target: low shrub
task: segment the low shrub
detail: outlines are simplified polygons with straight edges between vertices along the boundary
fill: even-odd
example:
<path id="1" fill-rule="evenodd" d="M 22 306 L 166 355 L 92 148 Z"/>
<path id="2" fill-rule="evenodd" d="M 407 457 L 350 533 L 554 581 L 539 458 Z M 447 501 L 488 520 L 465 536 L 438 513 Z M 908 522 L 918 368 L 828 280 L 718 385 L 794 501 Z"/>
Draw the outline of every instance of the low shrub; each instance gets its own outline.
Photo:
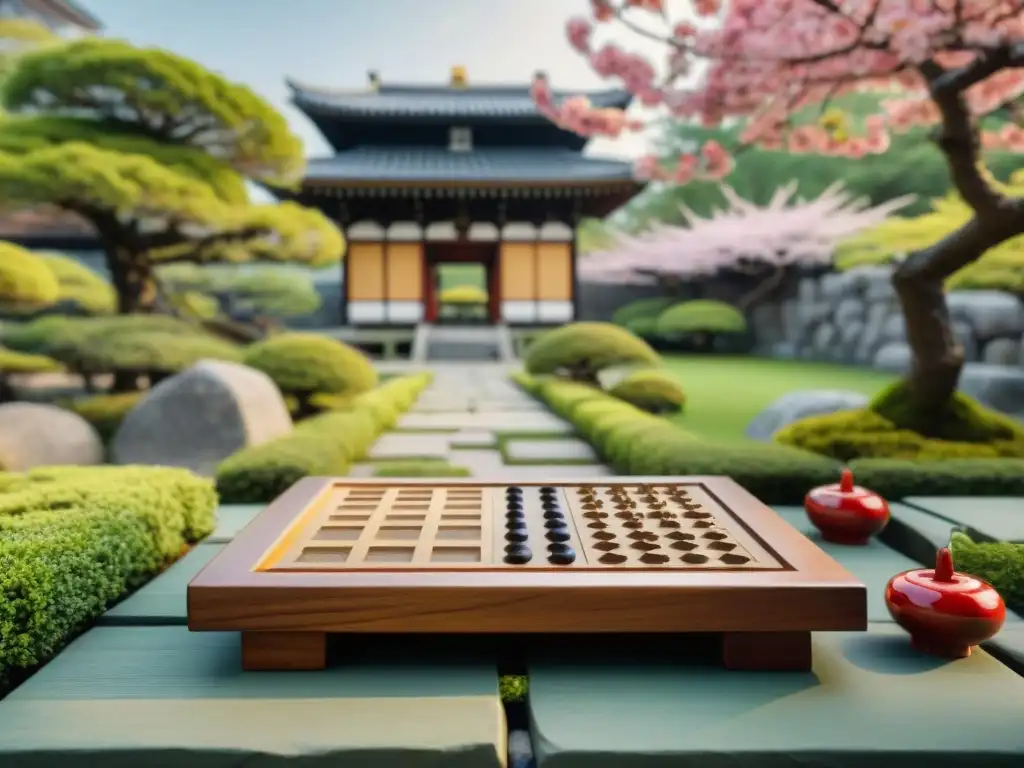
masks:
<path id="1" fill-rule="evenodd" d="M 666 309 L 657 316 L 657 333 L 667 336 L 698 333 L 716 334 L 731 333 L 744 333 L 747 329 L 747 322 L 742 312 L 727 303 L 711 300 L 691 300 L 677 303 Z"/>
<path id="2" fill-rule="evenodd" d="M 251 345 L 246 351 L 243 361 L 246 365 L 266 373 L 285 394 L 296 398 L 303 414 L 317 410 L 309 402 L 315 394 L 354 395 L 370 390 L 378 384 L 378 376 L 370 358 L 355 348 L 325 336 L 313 333 L 283 333 Z"/>
<path id="3" fill-rule="evenodd" d="M 1024 427 L 1011 418 L 987 408 L 961 393 L 955 394 L 942 417 L 914 414 L 904 381 L 888 386 L 865 408 L 806 418 L 782 428 L 774 436 L 775 442 L 797 447 L 844 461 L 862 458 L 916 459 L 927 460 L 971 458 L 1024 457 Z"/>
<path id="4" fill-rule="evenodd" d="M 430 380 L 429 373 L 391 378 L 377 388 L 364 393 L 354 399 L 349 410 L 321 414 L 305 420 L 289 434 L 272 441 L 245 449 L 231 456 L 219 465 L 216 475 L 217 488 L 224 503 L 268 503 L 304 477 L 344 475 L 352 461 L 362 458 L 382 432 L 393 425 L 395 418 L 412 404 Z"/>
<path id="5" fill-rule="evenodd" d="M 565 325 L 542 333 L 526 349 L 524 363 L 526 371 L 531 374 L 550 374 L 563 375 L 580 382 L 598 384 L 598 373 L 607 368 L 619 365 L 660 365 L 660 357 L 646 342 L 623 328 L 611 323 L 589 322 L 580 322 Z"/>
<path id="6" fill-rule="evenodd" d="M 972 575 L 990 583 L 1000 594 L 1009 607 L 1019 612 L 1024 608 L 1024 544 L 1003 542 L 974 542 L 963 532 L 954 532 L 951 538 L 951 549 L 956 570 Z"/>
<path id="7" fill-rule="evenodd" d="M 849 465 L 859 484 L 872 489 L 889 499 L 899 499 L 911 496 L 1024 496 L 1024 460 L 1011 458 L 987 459 L 970 458 L 926 461 L 920 460 L 863 458 L 851 461 Z"/>
<path id="8" fill-rule="evenodd" d="M 487 304 L 489 297 L 488 292 L 481 287 L 469 285 L 461 285 L 448 288 L 441 291 L 438 297 L 440 302 L 444 304 L 472 305 L 477 304 Z"/>
<path id="9" fill-rule="evenodd" d="M 608 390 L 609 394 L 643 410 L 654 413 L 677 413 L 682 411 L 685 403 L 685 394 L 679 382 L 669 374 L 659 369 L 633 371 Z"/>
<path id="10" fill-rule="evenodd" d="M 836 480 L 841 467 L 836 461 L 800 450 L 777 445 L 758 443 L 721 444 L 701 439 L 663 419 L 641 410 L 600 390 L 568 382 L 553 380 L 541 384 L 535 388 L 535 394 L 558 414 L 567 419 L 617 473 L 623 475 L 728 475 L 766 503 L 798 504 L 811 487 Z"/>
<path id="11" fill-rule="evenodd" d="M 384 478 L 457 478 L 470 477 L 471 473 L 468 468 L 451 464 L 443 460 L 422 460 L 418 461 L 396 461 L 380 463 L 374 468 L 374 476 Z"/>
<path id="12" fill-rule="evenodd" d="M 0 403 L 14 399 L 14 392 L 10 380 L 10 375 L 54 372 L 63 370 L 63 365 L 47 356 L 14 351 L 0 347 Z"/>
<path id="13" fill-rule="evenodd" d="M 659 314 L 673 304 L 674 300 L 668 297 L 652 297 L 632 301 L 616 309 L 612 315 L 611 322 L 635 333 L 637 332 L 632 325 L 637 320 L 656 319 Z"/>
<path id="14" fill-rule="evenodd" d="M 62 406 L 76 413 L 95 427 L 102 439 L 106 442 L 112 439 L 123 420 L 142 398 L 143 394 L 139 392 L 114 393 L 80 397 L 61 403 Z"/>
<path id="15" fill-rule="evenodd" d="M 0 677 L 38 665 L 56 653 L 71 637 L 120 598 L 178 557 L 187 545 L 209 534 L 214 529 L 217 498 L 211 483 L 182 469 L 131 467 L 64 467 L 39 469 L 26 474 L 0 474 Z"/>

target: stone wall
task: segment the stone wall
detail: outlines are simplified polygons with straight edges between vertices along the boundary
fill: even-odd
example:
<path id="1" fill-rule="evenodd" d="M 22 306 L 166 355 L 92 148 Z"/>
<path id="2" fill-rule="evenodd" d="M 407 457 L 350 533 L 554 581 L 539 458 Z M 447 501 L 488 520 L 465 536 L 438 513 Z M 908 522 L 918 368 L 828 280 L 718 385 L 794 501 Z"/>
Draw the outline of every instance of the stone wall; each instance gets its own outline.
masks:
<path id="1" fill-rule="evenodd" d="M 904 322 L 891 282 L 890 269 L 885 267 L 864 267 L 846 272 L 801 279 L 791 297 L 755 308 L 752 319 L 759 350 L 773 356 L 834 361 L 866 365 L 896 372 L 905 371 L 910 359 Z M 950 293 L 947 298 L 956 334 L 964 349 L 967 361 L 1014 366 L 1024 363 L 1024 305 L 1016 296 L 996 291 L 961 291 Z"/>

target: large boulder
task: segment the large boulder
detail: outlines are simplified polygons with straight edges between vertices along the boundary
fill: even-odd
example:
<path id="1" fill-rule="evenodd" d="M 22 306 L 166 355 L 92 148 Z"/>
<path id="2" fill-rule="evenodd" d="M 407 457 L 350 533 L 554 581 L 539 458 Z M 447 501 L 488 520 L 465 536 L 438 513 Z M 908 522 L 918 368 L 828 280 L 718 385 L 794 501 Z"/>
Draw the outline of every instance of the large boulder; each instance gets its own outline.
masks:
<path id="1" fill-rule="evenodd" d="M 27 402 L 15 402 L 0 405 L 0 470 L 23 471 L 42 466 L 75 465 L 88 466 L 102 464 L 104 460 L 104 448 L 98 432 L 79 415 L 53 405 Z"/>
<path id="2" fill-rule="evenodd" d="M 978 339 L 985 340 L 997 337 L 1018 336 L 1024 331 L 1024 306 L 1016 296 L 999 291 L 987 290 L 955 291 L 947 295 L 947 302 L 952 318 L 970 326 Z"/>
<path id="3" fill-rule="evenodd" d="M 958 385 L 962 392 L 994 410 L 1013 415 L 1024 415 L 1024 371 L 1019 368 L 992 364 L 970 363 L 965 365 Z"/>
<path id="4" fill-rule="evenodd" d="M 223 459 L 243 448 L 261 444 L 286 434 L 292 429 L 292 421 L 281 393 L 267 374 L 239 364 L 216 361 L 202 361 L 185 371 L 165 380 L 152 389 L 124 419 L 111 444 L 112 460 L 119 464 L 147 464 L 182 467 L 204 475 L 213 475 L 216 467 Z"/>
<path id="5" fill-rule="evenodd" d="M 804 418 L 861 408 L 867 404 L 868 398 L 861 393 L 843 390 L 803 390 L 788 393 L 779 398 L 764 409 L 747 426 L 745 434 L 747 438 L 767 442 L 778 429 Z"/>

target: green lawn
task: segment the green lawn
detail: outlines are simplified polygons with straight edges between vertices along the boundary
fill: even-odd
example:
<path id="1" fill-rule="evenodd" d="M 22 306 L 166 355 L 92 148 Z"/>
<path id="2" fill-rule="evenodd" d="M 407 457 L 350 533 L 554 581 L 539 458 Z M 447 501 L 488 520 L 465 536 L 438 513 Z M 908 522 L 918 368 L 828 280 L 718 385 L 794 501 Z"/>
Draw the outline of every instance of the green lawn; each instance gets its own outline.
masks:
<path id="1" fill-rule="evenodd" d="M 681 427 L 706 437 L 726 440 L 743 438 L 746 426 L 761 410 L 779 397 L 791 391 L 811 389 L 840 389 L 856 391 L 871 396 L 895 379 L 892 375 L 869 369 L 800 361 L 775 360 L 750 357 L 694 356 L 665 356 L 665 365 L 680 381 L 687 396 L 685 413 L 674 419 Z"/>
<path id="2" fill-rule="evenodd" d="M 443 290 L 464 285 L 476 287 L 486 290 L 486 271 L 482 265 L 476 264 L 443 263 L 438 266 L 440 289 Z"/>

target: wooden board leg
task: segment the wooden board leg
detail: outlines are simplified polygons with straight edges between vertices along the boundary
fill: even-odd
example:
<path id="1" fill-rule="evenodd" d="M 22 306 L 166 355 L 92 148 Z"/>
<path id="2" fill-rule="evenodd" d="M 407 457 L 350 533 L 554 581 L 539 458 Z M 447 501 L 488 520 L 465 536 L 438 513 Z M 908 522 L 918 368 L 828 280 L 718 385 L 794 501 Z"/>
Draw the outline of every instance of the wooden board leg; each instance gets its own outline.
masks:
<path id="1" fill-rule="evenodd" d="M 810 632 L 729 632 L 723 634 L 723 665 L 730 670 L 759 671 L 810 671 L 812 667 L 812 641 Z"/>
<path id="2" fill-rule="evenodd" d="M 248 671 L 276 671 L 321 670 L 326 667 L 327 634 L 317 632 L 277 632 L 243 631 L 241 635 L 242 657 L 242 668 Z"/>

